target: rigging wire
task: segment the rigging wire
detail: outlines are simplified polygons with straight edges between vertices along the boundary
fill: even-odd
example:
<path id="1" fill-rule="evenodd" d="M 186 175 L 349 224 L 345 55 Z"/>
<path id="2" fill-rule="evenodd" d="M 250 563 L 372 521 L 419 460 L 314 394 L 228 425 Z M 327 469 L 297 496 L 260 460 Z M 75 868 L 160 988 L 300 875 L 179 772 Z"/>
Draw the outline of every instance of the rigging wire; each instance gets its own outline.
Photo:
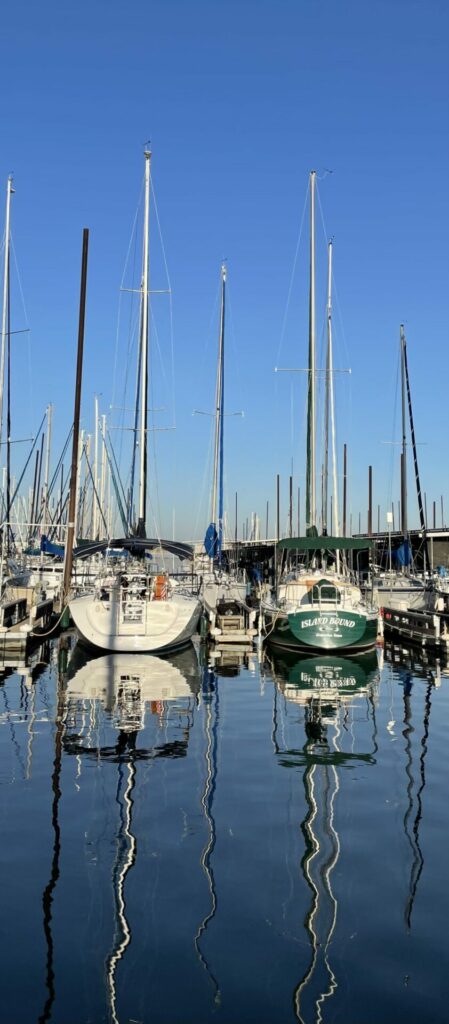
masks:
<path id="1" fill-rule="evenodd" d="M 33 378 L 31 354 L 31 330 L 25 300 L 15 247 L 14 244 L 12 231 L 10 231 L 10 251 L 12 252 L 20 297 L 25 320 L 27 337 L 28 386 L 29 388 L 29 406 L 28 410 L 31 414 L 31 423 L 35 420 L 34 412 L 35 408 L 34 403 L 34 397 Z"/>
<path id="2" fill-rule="evenodd" d="M 137 220 L 141 209 L 144 186 L 144 176 L 142 181 L 127 250 L 120 284 L 114 361 L 111 410 L 115 408 L 116 404 L 117 378 L 119 359 L 119 352 L 123 296 L 125 289 L 124 284 L 132 251 L 131 283 L 133 286 L 136 278 L 137 244 Z M 122 386 L 123 406 L 126 406 L 126 399 L 129 377 L 129 369 L 133 361 L 131 357 L 135 346 L 136 330 L 136 325 L 139 321 L 139 310 L 136 311 L 135 293 L 131 288 L 130 293 L 130 303 L 128 320 L 127 349 L 125 360 L 125 373 Z M 122 432 L 120 440 L 118 455 L 118 461 L 121 466 L 124 436 Z M 124 412 L 119 416 L 117 426 L 123 430 L 124 422 Z"/>
<path id="3" fill-rule="evenodd" d="M 205 516 L 203 511 L 206 503 L 206 493 L 207 481 L 212 478 L 212 460 L 214 436 L 214 413 L 211 413 L 211 427 L 206 458 L 204 466 L 202 482 L 197 502 L 193 530 L 193 537 L 200 537 L 200 520 L 203 519 L 203 524 L 208 519 L 209 511 L 208 505 Z M 212 339 L 217 321 L 221 291 L 221 282 L 218 280 L 209 322 L 209 327 L 205 334 L 205 338 L 197 380 L 202 384 L 201 393 L 205 393 L 204 381 L 206 364 L 206 357 L 210 352 L 212 356 Z M 207 369 L 208 380 L 210 380 L 210 365 Z"/>
<path id="4" fill-rule="evenodd" d="M 153 202 L 162 254 L 168 288 L 169 302 L 170 338 L 171 368 L 172 374 L 172 406 L 173 426 L 176 427 L 175 381 L 174 335 L 173 322 L 173 312 L 172 291 L 165 248 L 160 222 L 156 196 L 154 188 L 153 179 L 151 179 L 151 191 L 153 198 Z"/>
<path id="5" fill-rule="evenodd" d="M 299 229 L 296 246 L 293 263 L 289 284 L 285 309 L 282 322 L 280 338 L 276 360 L 276 365 L 278 365 L 284 340 L 287 321 L 293 285 L 301 240 L 307 203 L 309 192 L 309 182 L 308 182 L 301 216 Z"/>

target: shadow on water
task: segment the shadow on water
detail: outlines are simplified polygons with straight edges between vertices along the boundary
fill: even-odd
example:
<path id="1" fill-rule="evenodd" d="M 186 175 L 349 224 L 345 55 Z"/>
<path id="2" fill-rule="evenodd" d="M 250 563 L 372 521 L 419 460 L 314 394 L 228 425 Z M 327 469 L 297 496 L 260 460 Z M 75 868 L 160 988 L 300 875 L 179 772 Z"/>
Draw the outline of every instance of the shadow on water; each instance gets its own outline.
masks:
<path id="1" fill-rule="evenodd" d="M 339 769 L 349 764 L 375 765 L 377 746 L 374 692 L 381 677 L 375 652 L 355 658 L 340 658 L 329 655 L 313 658 L 284 655 L 270 658 L 271 673 L 275 682 L 273 712 L 272 742 L 279 765 L 288 768 L 301 768 L 305 799 L 306 814 L 300 824 L 304 842 L 301 870 L 310 894 L 310 901 L 304 924 L 310 948 L 309 962 L 293 993 L 293 1007 L 295 1018 L 302 1024 L 321 1021 L 325 1004 L 336 992 L 338 981 L 331 963 L 331 946 L 337 920 L 338 902 L 333 890 L 332 877 L 340 855 L 340 840 L 336 824 L 335 809 L 339 791 Z M 372 749 L 362 751 L 344 750 L 341 740 L 348 728 L 349 715 L 354 703 L 364 701 L 372 723 Z M 288 706 L 294 705 L 300 715 L 291 717 Z"/>

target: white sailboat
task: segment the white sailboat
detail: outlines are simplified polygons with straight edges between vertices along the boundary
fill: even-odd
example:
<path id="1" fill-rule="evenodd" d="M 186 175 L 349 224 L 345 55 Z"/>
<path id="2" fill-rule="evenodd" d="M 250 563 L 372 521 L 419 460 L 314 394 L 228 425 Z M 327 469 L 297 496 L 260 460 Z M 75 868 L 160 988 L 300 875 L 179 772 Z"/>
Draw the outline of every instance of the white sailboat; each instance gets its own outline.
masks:
<path id="1" fill-rule="evenodd" d="M 140 404 L 139 511 L 135 542 L 132 538 L 121 544 L 140 556 L 131 560 L 125 570 L 102 575 L 96 581 L 94 593 L 72 598 L 69 602 L 70 611 L 77 630 L 85 642 L 101 649 L 116 652 L 139 652 L 160 653 L 177 648 L 187 643 L 196 631 L 201 612 L 201 604 L 197 597 L 174 586 L 166 572 L 157 574 L 151 573 L 145 561 L 145 549 L 156 545 L 146 541 L 147 473 L 148 350 L 149 296 L 149 224 L 151 151 L 145 149 L 145 199 L 140 331 Z"/>
<path id="2" fill-rule="evenodd" d="M 331 422 L 335 535 L 327 536 L 327 512 L 323 506 L 323 534 L 318 536 L 316 497 L 316 374 L 315 307 L 315 185 L 316 173 L 312 171 L 310 177 L 310 279 L 307 444 L 307 503 L 306 508 L 307 536 L 282 540 L 277 546 L 278 551 L 286 553 L 286 562 L 274 595 L 261 603 L 265 635 L 271 644 L 289 650 L 327 650 L 346 649 L 355 653 L 374 646 L 376 642 L 378 614 L 365 600 L 356 579 L 349 573 L 342 553 L 371 546 L 371 542 L 339 536 L 337 471 L 336 466 L 333 376 L 331 293 L 332 271 L 332 242 L 328 247 L 327 337 L 328 347 L 326 371 L 326 427 Z M 327 443 L 326 439 L 324 473 L 327 481 Z"/>

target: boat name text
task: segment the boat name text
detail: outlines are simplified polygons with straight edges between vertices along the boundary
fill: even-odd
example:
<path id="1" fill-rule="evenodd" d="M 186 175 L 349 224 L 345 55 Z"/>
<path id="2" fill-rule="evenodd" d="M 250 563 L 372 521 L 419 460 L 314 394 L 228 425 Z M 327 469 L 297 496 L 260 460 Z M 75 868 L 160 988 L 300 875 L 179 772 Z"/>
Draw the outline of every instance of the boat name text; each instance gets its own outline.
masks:
<path id="1" fill-rule="evenodd" d="M 319 626 L 335 627 L 340 626 L 352 629 L 355 625 L 355 620 L 348 619 L 337 617 L 320 617 L 322 616 L 311 619 L 305 619 L 301 621 L 301 629 Z"/>

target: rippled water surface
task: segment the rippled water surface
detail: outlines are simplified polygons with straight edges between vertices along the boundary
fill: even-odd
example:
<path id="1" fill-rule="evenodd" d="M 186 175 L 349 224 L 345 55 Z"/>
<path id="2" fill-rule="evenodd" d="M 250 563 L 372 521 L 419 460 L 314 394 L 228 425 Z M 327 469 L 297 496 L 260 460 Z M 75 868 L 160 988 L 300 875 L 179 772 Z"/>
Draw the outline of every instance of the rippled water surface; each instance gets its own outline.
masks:
<path id="1" fill-rule="evenodd" d="M 448 1019 L 449 935 L 449 817 L 448 778 L 449 674 L 436 663 L 421 664 L 414 655 L 383 653 L 354 660 L 338 658 L 292 659 L 265 654 L 226 655 L 211 662 L 194 646 L 167 660 L 135 655 L 91 658 L 66 637 L 35 654 L 29 666 L 5 668 L 0 676 L 1 922 L 1 1020 L 19 1024 L 50 1021 L 56 1024 L 210 1024 L 295 1024 L 445 1023 Z"/>

